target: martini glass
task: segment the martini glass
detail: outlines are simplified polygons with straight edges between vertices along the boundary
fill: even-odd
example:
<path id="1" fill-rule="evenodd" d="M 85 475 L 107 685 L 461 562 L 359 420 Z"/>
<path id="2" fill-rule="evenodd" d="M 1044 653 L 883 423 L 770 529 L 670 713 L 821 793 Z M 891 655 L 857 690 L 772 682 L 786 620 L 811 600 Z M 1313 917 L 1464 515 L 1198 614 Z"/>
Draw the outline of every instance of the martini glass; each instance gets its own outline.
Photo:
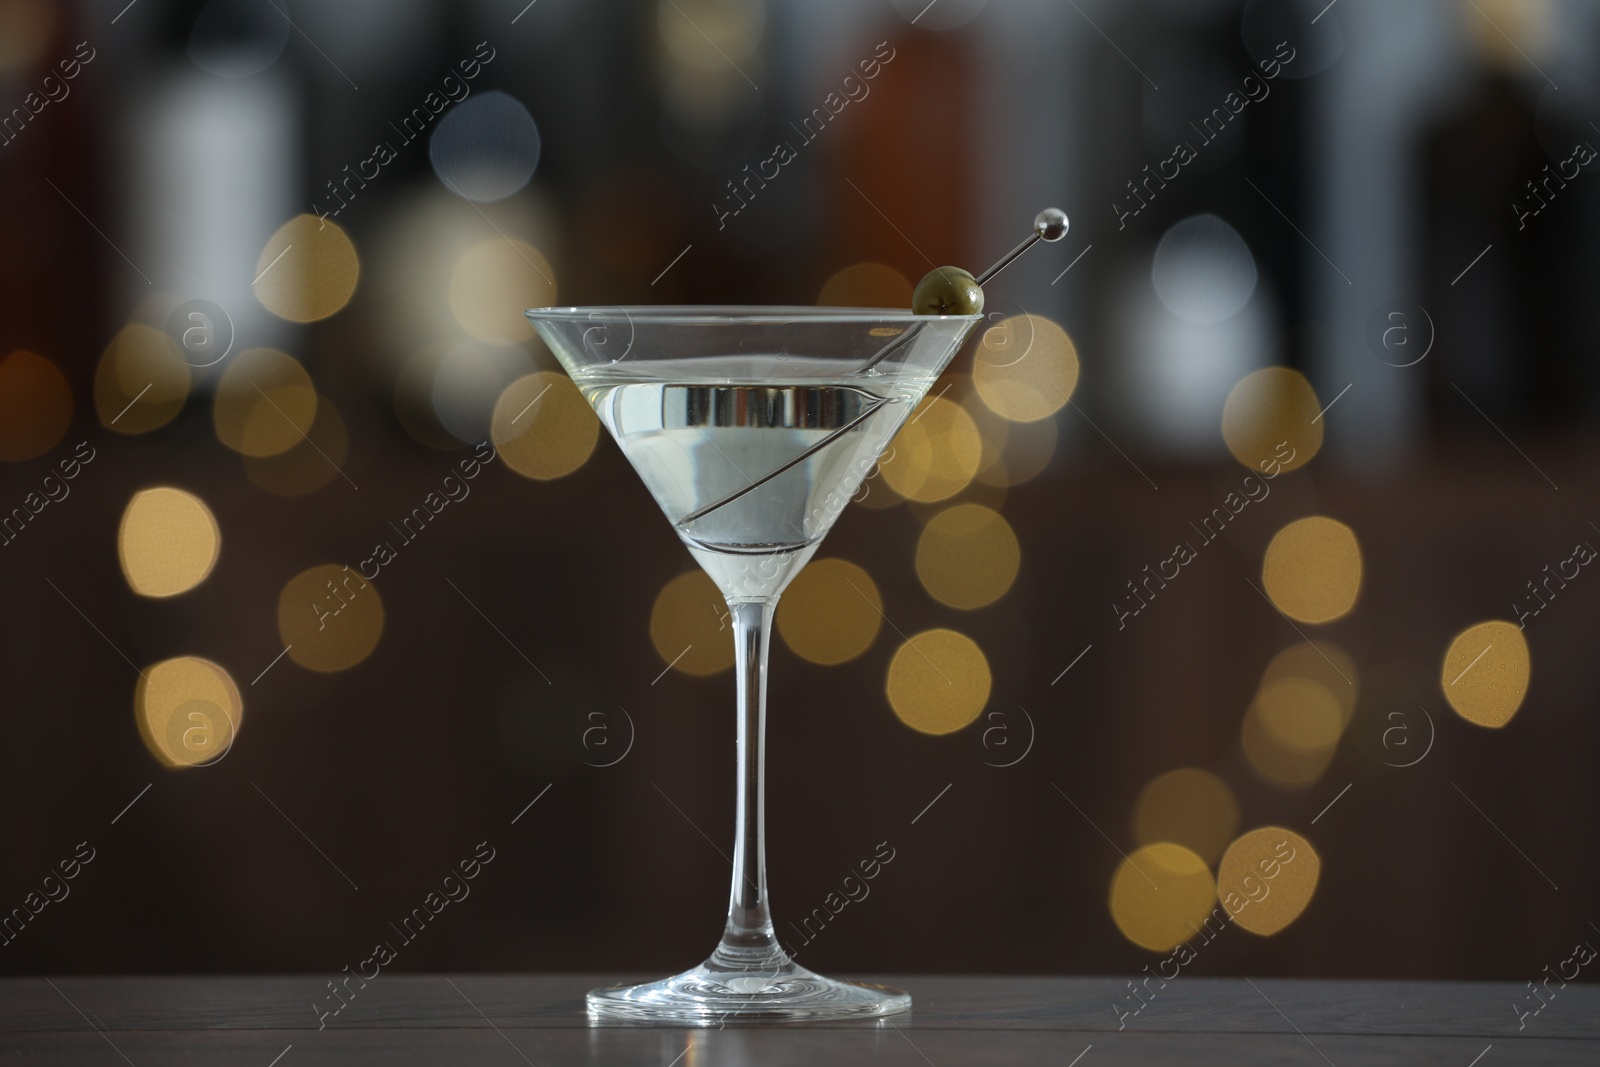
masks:
<path id="1" fill-rule="evenodd" d="M 722 939 L 707 961 L 677 976 L 640 985 L 597 989 L 587 995 L 589 1013 L 596 1018 L 700 1024 L 886 1016 L 910 1009 L 910 996 L 898 989 L 830 980 L 794 963 L 779 944 L 770 912 L 764 852 L 764 734 L 769 636 L 775 606 L 785 587 L 808 561 L 883 451 L 982 315 L 919 315 L 904 311 L 805 307 L 568 307 L 529 310 L 528 317 L 619 444 L 683 542 L 725 597 L 733 624 L 737 694 L 737 809 L 730 906 Z"/>

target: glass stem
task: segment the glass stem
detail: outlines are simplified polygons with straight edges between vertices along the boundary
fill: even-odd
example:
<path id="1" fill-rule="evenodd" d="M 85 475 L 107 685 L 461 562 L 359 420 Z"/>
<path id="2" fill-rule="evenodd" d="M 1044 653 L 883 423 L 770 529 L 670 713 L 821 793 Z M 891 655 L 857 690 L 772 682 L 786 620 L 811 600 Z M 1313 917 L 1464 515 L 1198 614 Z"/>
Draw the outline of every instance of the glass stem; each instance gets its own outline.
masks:
<path id="1" fill-rule="evenodd" d="M 770 915 L 765 866 L 764 827 L 764 738 L 766 703 L 766 673 L 770 633 L 776 598 L 728 601 L 734 629 L 737 694 L 737 773 L 736 828 L 729 910 L 725 931 L 711 962 L 720 967 L 744 971 L 775 972 L 788 966 L 788 959 L 778 943 Z"/>

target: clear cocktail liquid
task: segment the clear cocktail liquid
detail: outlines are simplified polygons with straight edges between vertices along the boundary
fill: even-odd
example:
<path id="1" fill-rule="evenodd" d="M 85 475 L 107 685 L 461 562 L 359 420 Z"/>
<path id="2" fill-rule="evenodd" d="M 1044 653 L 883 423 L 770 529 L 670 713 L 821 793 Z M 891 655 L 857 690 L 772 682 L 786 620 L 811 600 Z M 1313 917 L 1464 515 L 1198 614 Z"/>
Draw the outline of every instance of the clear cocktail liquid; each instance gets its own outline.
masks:
<path id="1" fill-rule="evenodd" d="M 727 597 L 773 596 L 808 559 L 851 497 L 858 492 L 887 444 L 929 388 L 932 379 L 873 375 L 840 380 L 837 366 L 792 357 L 739 357 L 736 377 L 727 361 L 655 360 L 648 364 L 649 379 L 590 371 L 578 383 L 687 546 Z M 805 377 L 806 370 L 832 370 L 832 381 Z"/>

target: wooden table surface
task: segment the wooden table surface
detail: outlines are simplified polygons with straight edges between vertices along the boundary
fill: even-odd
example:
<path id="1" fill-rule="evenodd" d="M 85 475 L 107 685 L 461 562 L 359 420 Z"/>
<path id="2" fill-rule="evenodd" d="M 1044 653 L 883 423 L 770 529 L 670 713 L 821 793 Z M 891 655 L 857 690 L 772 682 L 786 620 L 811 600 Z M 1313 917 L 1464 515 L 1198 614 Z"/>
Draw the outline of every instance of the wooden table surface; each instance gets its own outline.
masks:
<path id="1" fill-rule="evenodd" d="M 379 974 L 320 1030 L 314 1004 L 326 994 L 327 976 L 279 977 L 24 978 L 0 980 L 0 1062 L 151 1067 L 164 1064 L 255 1067 L 568 1064 L 697 1065 L 1012 1064 L 1100 1067 L 1112 1064 L 1446 1065 L 1450 1067 L 1501 1067 L 1505 1064 L 1600 1064 L 1600 987 L 1579 982 L 1558 987 L 1538 1014 L 1517 1015 L 1537 1005 L 1526 986 L 1510 984 L 1178 977 L 1120 1024 L 1114 1002 L 1129 1010 L 1128 976 L 1116 978 L 889 976 L 877 979 L 913 992 L 915 1012 L 879 1022 L 705 1029 L 589 1024 L 581 1005 L 587 988 L 646 976 L 549 975 L 505 976 Z"/>

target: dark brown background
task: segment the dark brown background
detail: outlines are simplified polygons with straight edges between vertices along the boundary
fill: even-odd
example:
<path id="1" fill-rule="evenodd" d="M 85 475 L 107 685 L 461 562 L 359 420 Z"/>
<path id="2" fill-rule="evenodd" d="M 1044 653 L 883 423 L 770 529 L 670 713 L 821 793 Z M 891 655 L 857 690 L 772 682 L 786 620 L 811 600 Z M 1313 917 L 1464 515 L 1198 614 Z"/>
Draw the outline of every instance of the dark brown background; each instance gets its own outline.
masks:
<path id="1" fill-rule="evenodd" d="M 1322 74 L 1277 84 L 1228 159 L 1190 174 L 1121 232 L 1105 206 L 1155 153 L 1140 135 L 1141 67 L 1164 47 L 1192 47 L 1243 76 L 1240 4 L 1082 3 L 1128 61 L 1075 12 L 1003 0 L 949 33 L 914 26 L 885 1 L 791 48 L 797 24 L 836 16 L 829 5 L 768 3 L 764 48 L 767 128 L 812 107 L 813 89 L 885 38 L 899 51 L 871 101 L 851 111 L 725 234 L 705 206 L 753 152 L 697 167 L 666 144 L 654 79 L 657 4 L 542 0 L 512 28 L 518 3 L 416 4 L 381 17 L 419 19 L 421 44 L 362 73 L 361 112 L 297 35 L 274 69 L 294 83 L 306 191 L 357 153 L 375 116 L 402 113 L 448 63 L 488 37 L 503 55 L 480 80 L 526 102 L 544 137 L 533 191 L 557 205 L 562 302 L 809 302 L 834 269 L 870 257 L 918 278 L 927 264 L 845 181 L 888 209 L 934 261 L 981 265 L 1011 245 L 1046 199 L 1070 211 L 1074 233 L 1007 271 L 998 293 L 1065 324 L 1085 368 L 1076 400 L 1128 455 L 1125 460 L 1069 408 L 1051 469 L 1005 499 L 1024 559 L 1015 589 L 992 609 L 956 613 L 921 592 L 910 559 L 919 523 L 907 509 L 846 511 L 826 548 L 869 569 L 901 631 L 955 624 L 984 647 L 996 678 L 990 709 L 1031 713 L 1038 744 L 1015 768 L 989 768 L 976 727 L 942 739 L 911 735 L 881 695 L 892 632 L 851 665 L 817 668 L 774 642 L 769 775 L 769 860 L 780 930 L 887 839 L 897 859 L 799 958 L 826 971 L 1130 972 L 1150 961 L 1111 924 L 1104 898 L 1118 852 L 1052 785 L 1127 851 L 1131 802 L 1145 780 L 1177 765 L 1212 767 L 1239 792 L 1245 827 L 1276 822 L 1309 836 L 1324 860 L 1310 911 L 1277 938 L 1222 938 L 1198 964 L 1206 973 L 1531 978 L 1600 922 L 1596 756 L 1600 580 L 1582 578 L 1529 627 L 1534 682 L 1521 714 L 1502 732 L 1470 727 L 1444 706 L 1436 676 L 1452 634 L 1496 616 L 1600 518 L 1595 502 L 1594 188 L 1584 175 L 1523 235 L 1507 206 L 1545 158 L 1532 134 L 1542 80 L 1526 67 L 1494 67 L 1467 43 L 1470 12 L 1346 0 L 1316 24 L 1341 27 L 1343 54 Z M 0 957 L 6 973 L 335 971 L 356 962 L 480 840 L 498 849 L 467 901 L 450 908 L 399 959 L 406 970 L 680 970 L 709 951 L 722 920 L 732 828 L 732 680 L 661 672 L 645 626 L 656 590 L 690 562 L 610 441 L 573 477 L 532 484 L 495 465 L 378 579 L 388 618 L 378 650 L 354 671 L 318 676 L 285 662 L 248 686 L 277 653 L 276 594 L 304 566 L 356 559 L 459 458 L 417 445 L 394 419 L 389 354 L 377 349 L 382 303 L 366 292 L 290 346 L 350 421 L 350 477 L 292 501 L 253 487 L 196 399 L 163 431 L 129 439 L 100 429 L 88 398 L 99 352 L 132 311 L 124 261 L 43 181 L 48 176 L 93 220 L 122 218 L 125 154 L 142 131 L 120 127 L 119 95 L 178 63 L 199 4 L 144 0 L 109 27 L 120 3 L 67 3 L 46 58 L 92 37 L 101 53 L 73 90 L 0 154 L 0 347 L 43 351 L 66 371 L 79 404 L 66 443 L 93 441 L 99 458 L 1 557 L 0 908 L 10 909 L 85 838 L 98 858 Z M 1239 481 L 1226 455 L 1177 456 L 1146 440 L 1105 383 L 1122 354 L 1111 304 L 1117 277 L 1144 270 L 1165 227 L 1201 210 L 1223 213 L 1246 239 L 1280 310 L 1279 361 L 1307 370 L 1326 401 L 1343 385 L 1327 351 L 1363 352 L 1365 309 L 1404 295 L 1432 308 L 1439 340 L 1395 444 L 1363 454 L 1375 416 L 1358 388 L 1329 412 L 1325 456 L 1283 480 L 1123 633 L 1108 608 L 1126 582 Z M 1313 510 L 1347 521 L 1360 535 L 1367 572 L 1356 612 L 1318 631 L 1355 655 L 1365 684 L 1356 717 L 1328 774 L 1303 793 L 1256 785 L 1238 750 L 1238 722 L 1270 657 L 1299 638 L 1247 584 L 1276 528 Z M 223 662 L 244 688 L 249 725 L 225 762 L 185 774 L 163 771 L 141 745 L 130 710 L 135 673 L 111 646 L 141 665 L 184 651 Z M 1412 208 L 1399 220 L 1352 209 L 1328 154 L 1345 80 L 1393 40 L 1434 43 L 1377 62 L 1438 68 L 1399 156 L 1376 158 Z M 219 568 L 195 593 L 163 603 L 136 598 L 118 572 L 114 530 L 128 495 L 147 484 L 179 484 L 205 497 L 224 531 Z M 1372 287 L 1350 261 L 1361 314 L 1329 314 L 1343 281 L 1242 179 L 1248 177 L 1313 238 L 1397 224 L 1402 292 Z M 340 219 L 370 264 L 394 199 L 435 180 L 418 145 Z M 634 750 L 614 768 L 585 766 L 571 736 L 587 710 L 623 706 L 638 727 Z M 1406 771 L 1383 765 L 1388 712 L 1422 705 L 1438 729 L 1431 757 Z M 599 247 L 593 217 L 640 219 L 666 254 L 629 269 Z M 1600 44 L 1592 21 L 1572 14 L 1560 45 L 1576 72 Z M 37 485 L 49 457 L 0 469 L 5 504 Z M 448 587 L 456 582 L 553 679 L 549 686 Z M 616 173 L 644 172 L 662 202 L 640 211 Z M 1449 387 L 1464 376 L 1513 446 Z M 0 80 L 7 104 L 38 79 L 25 71 Z M 268 793 L 359 890 L 261 799 Z M 693 254 L 652 288 L 672 252 L 692 241 Z M 1088 243 L 1096 249 L 1054 288 L 1047 283 Z M 318 44 L 337 58 L 340 37 L 319 20 Z M 1006 117 L 1008 162 L 989 160 Z M 1493 256 L 1450 285 L 1477 248 Z"/>

